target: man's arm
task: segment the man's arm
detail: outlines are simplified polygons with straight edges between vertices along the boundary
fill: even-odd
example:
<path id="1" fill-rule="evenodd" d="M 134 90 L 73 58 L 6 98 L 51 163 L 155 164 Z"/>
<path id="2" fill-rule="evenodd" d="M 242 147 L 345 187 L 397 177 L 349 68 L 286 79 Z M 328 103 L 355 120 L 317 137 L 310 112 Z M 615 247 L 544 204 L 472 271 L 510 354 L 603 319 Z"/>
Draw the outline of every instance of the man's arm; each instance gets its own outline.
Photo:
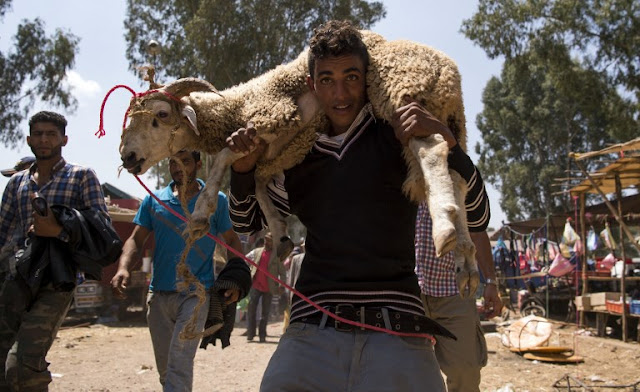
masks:
<path id="1" fill-rule="evenodd" d="M 499 296 L 493 258 L 492 256 L 490 240 L 485 230 L 481 232 L 470 232 L 471 238 L 476 248 L 476 257 L 478 266 L 488 283 L 485 286 L 483 295 L 484 299 L 484 307 L 488 318 L 494 317 L 500 314 L 502 307 L 502 303 Z"/>
<path id="2" fill-rule="evenodd" d="M 8 243 L 13 234 L 13 230 L 10 230 L 15 227 L 13 224 L 15 217 L 18 212 L 18 207 L 16 201 L 16 196 L 17 190 L 15 185 L 16 181 L 9 180 L 9 182 L 5 188 L 2 199 L 2 203 L 0 207 L 0 249 L 4 248 Z"/>
<path id="3" fill-rule="evenodd" d="M 246 128 L 240 128 L 227 139 L 227 145 L 233 152 L 245 152 L 246 156 L 236 161 L 232 165 L 230 185 L 229 206 L 230 217 L 235 230 L 239 233 L 250 234 L 260 231 L 266 227 L 266 220 L 255 195 L 255 180 L 254 176 L 256 162 L 266 147 L 266 143 L 256 135 L 256 131 L 252 124 L 248 123 Z M 281 214 L 289 215 L 288 199 L 284 186 L 272 180 L 268 185 L 267 192 Z"/>
<path id="4" fill-rule="evenodd" d="M 131 267 L 133 259 L 138 255 L 139 251 L 143 246 L 151 231 L 143 226 L 136 225 L 130 237 L 125 241 L 121 255 L 119 260 L 118 269 L 111 281 L 112 288 L 119 294 L 123 296 L 123 290 L 126 289 L 129 282 L 130 276 L 129 271 Z"/>
<path id="5" fill-rule="evenodd" d="M 232 249 L 236 250 L 239 254 L 243 254 L 243 249 L 242 244 L 239 238 L 232 228 L 226 231 L 227 232 L 222 233 L 222 237 L 227 245 L 229 245 Z M 228 304 L 238 301 L 240 294 L 239 289 L 230 289 L 225 291 L 224 295 L 226 299 L 225 303 Z M 227 251 L 227 258 L 240 257 L 227 250 Z"/>

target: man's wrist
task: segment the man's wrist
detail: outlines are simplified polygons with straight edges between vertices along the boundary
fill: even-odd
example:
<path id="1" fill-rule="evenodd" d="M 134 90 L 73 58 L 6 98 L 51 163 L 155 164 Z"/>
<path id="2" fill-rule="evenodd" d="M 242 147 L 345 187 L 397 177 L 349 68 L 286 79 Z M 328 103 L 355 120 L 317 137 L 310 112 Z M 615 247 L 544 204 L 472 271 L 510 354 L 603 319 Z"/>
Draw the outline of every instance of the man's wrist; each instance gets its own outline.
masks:
<path id="1" fill-rule="evenodd" d="M 485 281 L 485 285 L 493 285 L 497 287 L 498 286 L 498 282 L 497 282 L 496 278 L 486 278 Z"/>

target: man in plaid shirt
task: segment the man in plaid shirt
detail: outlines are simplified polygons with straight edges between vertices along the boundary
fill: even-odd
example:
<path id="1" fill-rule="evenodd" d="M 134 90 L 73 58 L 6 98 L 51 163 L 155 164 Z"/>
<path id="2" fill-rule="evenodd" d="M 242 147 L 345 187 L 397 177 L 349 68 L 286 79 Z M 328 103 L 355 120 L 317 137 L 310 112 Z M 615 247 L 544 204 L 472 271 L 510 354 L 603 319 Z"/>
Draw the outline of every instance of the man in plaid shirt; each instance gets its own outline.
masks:
<path id="1" fill-rule="evenodd" d="M 450 330 L 457 337 L 456 341 L 448 339 L 439 339 L 435 347 L 435 354 L 442 371 L 447 377 L 447 391 L 452 392 L 468 392 L 479 391 L 481 368 L 487 364 L 487 349 L 476 308 L 475 298 L 461 298 L 456 283 L 453 251 L 440 258 L 437 257 L 432 237 L 432 223 L 426 203 L 422 203 L 417 211 L 415 240 L 416 250 L 416 272 L 421 290 L 426 315 Z M 476 257 L 480 269 L 485 279 L 484 299 L 487 316 L 493 317 L 499 313 L 502 307 L 498 293 L 490 243 L 485 230 L 489 220 L 488 203 L 486 196 L 483 202 L 477 203 L 473 200 L 469 200 L 469 195 L 485 194 L 479 172 L 475 168 L 475 173 L 467 181 L 469 191 L 466 202 L 467 206 L 467 221 L 471 236 L 476 248 Z M 479 187 L 483 189 L 473 189 Z"/>
<path id="2" fill-rule="evenodd" d="M 30 132 L 26 140 L 36 158 L 35 163 L 29 168 L 13 175 L 4 191 L 0 215 L 0 248 L 3 254 L 12 254 L 25 247 L 30 236 L 48 237 L 68 242 L 69 236 L 55 218 L 50 208 L 44 216 L 34 212 L 31 201 L 36 191 L 47 200 L 48 205 L 64 205 L 75 209 L 92 208 L 102 212 L 109 222 L 109 217 L 100 184 L 93 170 L 66 162 L 62 157 L 61 150 L 68 140 L 65 131 L 67 121 L 61 114 L 44 111 L 33 115 L 29 121 Z M 42 283 L 27 310 L 0 304 L 0 390 L 47 390 L 51 377 L 45 357 L 70 306 L 74 291 L 56 291 L 46 271 Z M 17 280 L 10 274 L 2 284 L 0 296 L 6 298 L 17 298 L 24 295 Z M 12 257 L 0 259 L 1 264 L 9 264 Z M 5 301 L 9 304 L 17 301 Z"/>

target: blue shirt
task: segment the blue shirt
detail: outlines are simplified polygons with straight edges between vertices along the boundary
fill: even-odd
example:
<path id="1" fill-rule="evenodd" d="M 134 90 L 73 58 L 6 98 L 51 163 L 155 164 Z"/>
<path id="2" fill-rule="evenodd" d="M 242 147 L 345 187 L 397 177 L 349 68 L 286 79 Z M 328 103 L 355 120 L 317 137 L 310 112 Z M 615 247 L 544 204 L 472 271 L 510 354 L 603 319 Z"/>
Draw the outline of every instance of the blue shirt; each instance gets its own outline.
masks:
<path id="1" fill-rule="evenodd" d="M 187 224 L 166 209 L 150 196 L 146 196 L 141 205 L 134 220 L 135 224 L 154 232 L 155 246 L 153 261 L 153 272 L 150 286 L 150 290 L 161 291 L 176 291 L 176 284 L 177 280 L 176 267 L 180 260 L 181 254 L 185 246 L 185 241 L 182 234 Z M 206 236 L 197 241 L 189 252 L 186 262 L 192 272 L 207 289 L 213 285 L 214 278 L 213 267 L 213 256 L 216 244 L 214 240 Z M 217 208 L 214 214 L 210 217 L 210 232 L 216 236 L 227 231 L 232 227 L 229 217 L 227 197 L 219 191 Z M 175 182 L 171 182 L 167 187 L 155 193 L 157 197 L 181 215 L 185 216 L 179 199 L 173 195 L 172 187 Z M 197 198 L 203 189 L 189 200 L 188 207 L 189 211 L 193 212 Z M 204 188 L 204 182 L 198 178 L 200 185 Z"/>

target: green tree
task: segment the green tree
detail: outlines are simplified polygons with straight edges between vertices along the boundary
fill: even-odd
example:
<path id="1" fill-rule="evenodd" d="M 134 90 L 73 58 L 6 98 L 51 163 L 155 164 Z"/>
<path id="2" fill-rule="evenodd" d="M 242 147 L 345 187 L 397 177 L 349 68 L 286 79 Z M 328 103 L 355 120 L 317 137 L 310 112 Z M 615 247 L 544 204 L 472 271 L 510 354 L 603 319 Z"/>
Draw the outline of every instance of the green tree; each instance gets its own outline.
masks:
<path id="1" fill-rule="evenodd" d="M 608 144 L 637 136 L 638 123 L 635 119 L 635 104 L 622 98 L 603 73 L 583 68 L 576 60 L 571 58 L 566 47 L 549 45 L 541 48 L 536 47 L 511 59 L 506 60 L 499 78 L 495 77 L 488 82 L 483 94 L 484 108 L 476 120 L 483 142 L 475 147 L 480 156 L 479 168 L 487 180 L 501 190 L 501 207 L 510 220 L 544 216 L 549 213 L 571 210 L 573 206 L 566 196 L 553 195 L 561 189 L 552 187 L 555 178 L 568 177 L 566 170 L 570 168 L 568 151 L 589 151 L 603 148 Z"/>
<path id="2" fill-rule="evenodd" d="M 618 85 L 635 94 L 636 98 L 640 98 L 640 20 L 640 1 L 631 0 L 480 0 L 477 12 L 470 19 L 463 21 L 462 32 L 486 51 L 491 58 L 502 56 L 508 59 L 528 51 L 539 42 L 548 42 L 561 43 L 571 50 L 585 68 L 590 68 L 607 73 L 612 78 L 612 83 Z"/>
<path id="3" fill-rule="evenodd" d="M 61 107 L 71 111 L 75 110 L 77 102 L 70 92 L 69 86 L 64 83 L 66 72 L 73 67 L 78 47 L 79 39 L 69 32 L 58 29 L 51 35 L 45 34 L 44 23 L 41 19 L 24 20 L 20 23 L 12 40 L 12 46 L 4 53 L 0 51 L 0 121 L 0 143 L 14 149 L 23 136 L 19 124 L 27 118 L 36 101 L 40 100 L 54 107 Z M 0 20 L 2 20 L 10 8 L 12 0 L 0 0 Z"/>
<path id="4" fill-rule="evenodd" d="M 633 0 L 480 0 L 477 12 L 463 23 L 461 31 L 492 58 L 503 57 L 505 61 L 500 78 L 492 78 L 486 86 L 483 97 L 484 109 L 476 120 L 483 139 L 475 148 L 480 155 L 479 165 L 487 180 L 502 191 L 501 205 L 510 220 L 569 210 L 573 206 L 566 196 L 553 195 L 561 189 L 551 187 L 553 179 L 568 176 L 570 151 L 587 151 L 601 148 L 610 143 L 624 141 L 637 136 L 640 89 L 640 79 L 637 74 L 640 63 L 640 3 Z M 597 163 L 591 163 L 589 169 L 597 169 Z"/>
<path id="5" fill-rule="evenodd" d="M 386 15 L 382 2 L 357 0 L 151 0 L 129 0 L 126 21 L 127 58 L 131 70 L 136 70 L 141 64 L 152 63 L 158 70 L 159 80 L 171 80 L 188 76 L 202 78 L 212 83 L 220 90 L 246 81 L 296 57 L 304 48 L 314 27 L 330 19 L 349 19 L 366 30 Z M 161 46 L 159 53 L 151 55 L 148 50 L 148 42 L 156 40 Z M 164 178 L 169 178 L 163 167 L 152 168 L 152 174 Z M 206 166 L 209 157 L 204 157 Z"/>

